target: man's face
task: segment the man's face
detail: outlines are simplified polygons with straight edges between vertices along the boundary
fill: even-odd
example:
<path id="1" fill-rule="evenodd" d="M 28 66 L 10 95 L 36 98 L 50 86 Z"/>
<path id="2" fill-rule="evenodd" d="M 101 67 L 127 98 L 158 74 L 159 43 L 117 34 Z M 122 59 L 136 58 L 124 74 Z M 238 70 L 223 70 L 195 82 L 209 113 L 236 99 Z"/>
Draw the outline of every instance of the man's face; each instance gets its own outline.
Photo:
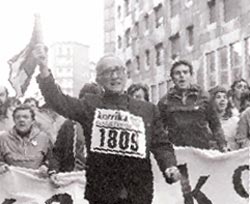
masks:
<path id="1" fill-rule="evenodd" d="M 137 89 L 139 90 L 135 91 L 132 97 L 138 100 L 145 101 L 146 101 L 145 98 L 145 91 L 144 93 L 143 89 Z"/>
<path id="2" fill-rule="evenodd" d="M 176 67 L 175 67 L 173 71 L 172 78 L 175 85 L 178 89 L 184 90 L 189 88 L 191 84 L 192 76 L 190 72 L 190 70 L 188 66 L 184 65 L 180 65 Z"/>
<path id="3" fill-rule="evenodd" d="M 7 98 L 7 93 L 5 87 L 1 86 L 0 87 L 0 106 L 1 106 L 6 102 Z"/>
<path id="4" fill-rule="evenodd" d="M 121 93 L 123 92 L 125 87 L 126 81 L 127 75 L 126 77 L 126 72 L 125 68 L 122 63 L 118 58 L 112 57 L 108 57 L 103 60 L 101 69 L 97 71 L 97 82 L 106 90 L 115 93 Z"/>
<path id="5" fill-rule="evenodd" d="M 27 105 L 33 109 L 33 110 L 37 109 L 37 106 L 35 101 L 34 100 L 30 100 L 30 101 L 24 103 Z"/>
<path id="6" fill-rule="evenodd" d="M 244 93 L 247 92 L 248 88 L 248 87 L 247 83 L 243 81 L 240 81 L 235 85 L 234 90 L 234 95 L 239 101 L 243 92 Z"/>
<path id="7" fill-rule="evenodd" d="M 32 118 L 30 110 L 26 109 L 28 110 L 19 110 L 15 113 L 14 118 L 15 125 L 17 130 L 21 132 L 28 132 L 31 128 L 32 124 L 33 126 L 34 120 Z"/>

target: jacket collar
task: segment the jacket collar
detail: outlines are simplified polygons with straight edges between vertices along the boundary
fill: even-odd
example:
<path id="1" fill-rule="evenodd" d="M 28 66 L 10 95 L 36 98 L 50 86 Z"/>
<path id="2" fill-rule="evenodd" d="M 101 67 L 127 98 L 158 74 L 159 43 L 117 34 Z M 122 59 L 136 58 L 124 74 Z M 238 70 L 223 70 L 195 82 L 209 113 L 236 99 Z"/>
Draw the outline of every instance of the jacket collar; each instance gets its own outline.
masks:
<path id="1" fill-rule="evenodd" d="M 187 96 L 192 96 L 190 95 L 198 96 L 200 89 L 200 87 L 198 85 L 192 84 L 188 90 L 187 91 Z M 173 97 L 182 98 L 182 94 L 180 90 L 176 88 L 178 87 L 175 86 L 169 90 L 169 96 Z"/>
<path id="2" fill-rule="evenodd" d="M 38 128 L 33 125 L 29 136 L 27 139 L 29 141 L 33 140 L 38 135 L 40 131 Z M 19 140 L 23 140 L 23 138 L 21 136 L 20 137 L 16 131 L 15 127 L 14 127 L 9 131 L 10 135 L 11 135 L 15 138 Z"/>

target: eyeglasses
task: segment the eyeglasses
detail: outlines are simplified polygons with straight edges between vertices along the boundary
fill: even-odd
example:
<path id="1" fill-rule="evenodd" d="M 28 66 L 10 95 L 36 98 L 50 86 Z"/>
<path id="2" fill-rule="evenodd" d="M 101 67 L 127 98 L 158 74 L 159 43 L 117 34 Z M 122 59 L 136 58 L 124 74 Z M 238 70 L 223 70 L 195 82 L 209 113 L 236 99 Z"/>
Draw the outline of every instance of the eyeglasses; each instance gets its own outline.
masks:
<path id="1" fill-rule="evenodd" d="M 103 71 L 98 75 L 100 75 L 104 77 L 112 77 L 115 72 L 118 76 L 121 76 L 125 74 L 125 68 L 123 67 L 115 67 L 113 68 L 109 68 Z"/>

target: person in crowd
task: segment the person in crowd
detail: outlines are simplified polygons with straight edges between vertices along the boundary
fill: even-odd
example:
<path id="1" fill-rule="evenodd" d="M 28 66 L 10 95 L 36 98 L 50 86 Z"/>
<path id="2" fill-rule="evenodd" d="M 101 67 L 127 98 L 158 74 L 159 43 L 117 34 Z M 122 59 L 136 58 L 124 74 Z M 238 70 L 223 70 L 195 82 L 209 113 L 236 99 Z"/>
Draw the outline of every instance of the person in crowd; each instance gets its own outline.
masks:
<path id="1" fill-rule="evenodd" d="M 223 87 L 221 86 L 217 86 L 209 90 L 211 102 L 214 106 L 220 120 L 227 144 L 227 149 L 229 150 L 233 150 L 237 149 L 237 145 L 235 141 L 236 132 L 238 124 L 239 118 L 239 117 L 232 114 L 232 107 L 228 97 L 227 90 Z"/>
<path id="2" fill-rule="evenodd" d="M 247 91 L 243 93 L 242 93 L 241 97 L 240 108 L 240 113 L 241 113 L 250 106 L 250 90 L 248 91 Z"/>
<path id="3" fill-rule="evenodd" d="M 85 169 L 86 161 L 86 157 L 84 149 L 85 141 L 82 127 L 78 122 L 67 119 L 63 124 L 58 132 L 57 138 L 53 148 L 52 155 L 49 162 L 49 173 L 53 176 L 57 175 L 53 173 L 63 172 L 67 172 L 81 170 Z M 96 94 L 101 95 L 102 91 L 101 87 L 94 83 L 86 83 L 80 91 L 79 95 L 79 99 L 83 98 L 87 94 L 91 93 L 92 94 Z"/>
<path id="4" fill-rule="evenodd" d="M 49 108 L 39 107 L 39 101 L 32 97 L 29 97 L 24 100 L 23 104 L 25 104 L 29 106 L 34 110 L 36 117 L 35 125 L 43 131 L 47 132 L 47 133 L 50 137 L 52 142 L 54 143 L 55 142 L 57 133 L 65 119 L 57 114 Z"/>
<path id="5" fill-rule="evenodd" d="M 14 97 L 9 97 L 8 102 L 9 100 L 9 106 L 10 112 L 14 112 L 12 111 L 17 107 L 22 104 L 20 100 L 18 98 Z"/>
<path id="6" fill-rule="evenodd" d="M 175 86 L 169 90 L 168 93 L 161 98 L 158 104 L 160 111 L 162 120 L 165 127 L 169 133 L 170 140 L 177 146 L 190 146 L 203 149 L 218 148 L 222 151 L 226 149 L 226 143 L 219 119 L 216 112 L 213 107 L 209 102 L 208 94 L 199 86 L 191 83 L 193 72 L 193 67 L 189 62 L 182 60 L 174 62 L 171 68 L 170 74 Z"/>
<path id="7" fill-rule="evenodd" d="M 0 174 L 2 174 L 9 170 L 9 166 L 15 166 L 28 168 L 35 169 L 39 169 L 41 175 L 45 176 L 47 173 L 47 161 L 49 152 L 52 146 L 52 144 L 47 134 L 43 132 L 34 126 L 33 125 L 35 121 L 35 114 L 33 110 L 29 106 L 25 105 L 19 105 L 13 112 L 13 119 L 15 124 L 11 130 L 5 132 L 0 135 Z"/>
<path id="8" fill-rule="evenodd" d="M 29 106 L 33 109 L 35 110 L 39 109 L 39 103 L 35 98 L 31 97 L 27 98 L 26 98 L 23 103 L 23 104 L 27 104 Z"/>
<path id="9" fill-rule="evenodd" d="M 241 103 L 241 98 L 242 94 L 248 91 L 249 89 L 249 85 L 246 80 L 242 79 L 234 81 L 232 85 L 231 86 L 231 90 L 229 92 L 230 98 L 229 98 L 231 103 L 233 107 L 233 114 L 238 116 L 240 115 Z"/>
<path id="10" fill-rule="evenodd" d="M 238 125 L 236 137 L 237 148 L 239 149 L 240 148 L 249 147 L 250 141 L 250 92 L 248 91 L 242 95 L 242 99 L 241 103 L 242 107 L 242 111 Z"/>
<path id="11" fill-rule="evenodd" d="M 147 86 L 139 83 L 137 84 L 132 84 L 127 90 L 128 95 L 138 100 L 149 101 L 149 91 Z"/>
<path id="12" fill-rule="evenodd" d="M 47 66 L 47 55 L 43 45 L 38 44 L 32 53 L 40 66 L 40 74 L 37 79 L 40 88 L 47 102 L 52 106 L 54 110 L 63 115 L 80 123 L 83 127 L 86 140 L 87 154 L 86 184 L 85 197 L 91 204 L 97 204 L 101 203 L 112 204 L 125 203 L 148 204 L 152 203 L 153 191 L 153 178 L 149 154 L 150 150 L 153 153 L 164 176 L 167 182 L 171 183 L 176 181 L 180 178 L 180 174 L 176 164 L 176 159 L 173 147 L 169 141 L 167 136 L 164 132 L 157 107 L 151 103 L 135 100 L 124 93 L 124 89 L 127 77 L 126 73 L 126 69 L 122 61 L 117 57 L 113 55 L 107 55 L 100 59 L 96 67 L 96 81 L 104 90 L 103 95 L 89 94 L 80 100 L 63 94 L 55 83 L 52 75 Z"/>
<path id="13" fill-rule="evenodd" d="M 6 131 L 12 128 L 12 127 L 14 123 L 11 115 L 12 113 L 10 106 L 10 103 L 8 89 L 4 86 L 0 85 L 0 131 Z"/>

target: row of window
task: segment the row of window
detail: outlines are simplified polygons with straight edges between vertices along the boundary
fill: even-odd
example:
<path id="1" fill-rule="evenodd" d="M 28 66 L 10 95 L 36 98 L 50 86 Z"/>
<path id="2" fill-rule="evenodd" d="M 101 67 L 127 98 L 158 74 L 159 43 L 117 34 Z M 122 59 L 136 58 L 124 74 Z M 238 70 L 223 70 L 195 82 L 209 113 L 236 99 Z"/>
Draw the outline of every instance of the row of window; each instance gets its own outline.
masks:
<path id="1" fill-rule="evenodd" d="M 238 16 L 240 11 L 239 1 L 233 0 L 223 0 L 224 21 L 226 22 Z M 126 47 L 128 47 L 131 45 L 132 39 L 136 39 L 139 38 L 140 33 L 139 25 L 139 21 L 135 22 L 133 27 L 129 28 L 125 31 L 124 38 L 125 38 L 124 42 Z M 208 0 L 207 3 L 209 15 L 209 22 L 210 24 L 215 22 L 218 21 L 219 13 L 218 15 L 219 10 L 217 4 L 217 0 Z M 154 7 L 154 11 L 155 21 L 154 25 L 156 29 L 157 28 L 164 24 L 164 22 L 163 7 L 161 3 L 158 6 Z M 171 8 L 171 17 L 177 15 L 179 11 L 180 13 L 180 0 L 170 0 Z M 144 29 L 142 34 L 145 34 L 150 27 L 149 16 L 146 12 L 143 19 Z M 190 45 L 194 44 L 193 43 L 193 26 L 190 26 L 187 28 L 188 36 L 190 36 L 188 39 Z M 118 36 L 117 42 L 118 48 L 118 49 L 122 48 L 122 36 Z M 128 6 L 129 0 L 124 0 L 125 2 L 126 8 L 128 8 Z M 122 9 L 118 5 L 119 10 Z"/>
<path id="2" fill-rule="evenodd" d="M 212 87 L 218 84 L 224 85 L 226 86 L 234 81 L 243 77 L 243 71 L 245 70 L 244 78 L 250 80 L 250 38 L 246 38 L 245 41 L 239 41 L 218 49 L 205 55 L 206 59 L 207 75 L 207 86 Z"/>
<path id="3" fill-rule="evenodd" d="M 235 0 L 223 0 L 223 3 L 224 19 L 226 22 L 234 18 L 239 15 L 240 9 L 240 2 Z M 219 1 L 217 0 L 207 0 L 207 5 L 209 9 L 209 19 L 210 23 L 211 23 L 215 22 L 217 17 L 219 16 L 218 13 L 219 10 L 217 5 L 218 5 Z M 181 6 L 182 0 L 169 0 L 170 12 L 170 17 L 174 17 L 174 16 L 179 14 Z M 131 0 L 124 0 L 123 6 L 124 12 L 124 17 L 130 15 L 131 11 Z M 119 20 L 122 16 L 122 6 L 118 4 L 117 9 L 117 16 Z M 157 19 L 157 14 L 161 14 L 162 13 L 161 8 L 163 6 L 157 6 L 156 8 L 155 6 L 156 17 Z M 193 0 L 185 0 L 185 4 L 188 8 L 189 7 L 193 5 Z M 133 2 L 133 7 L 138 7 L 139 0 L 135 0 L 137 1 Z M 143 4 L 143 1 L 141 1 L 141 4 Z"/>
<path id="4" fill-rule="evenodd" d="M 147 49 L 145 50 L 143 58 L 144 60 L 144 70 L 149 70 L 152 65 L 151 64 L 151 60 L 156 66 L 160 66 L 164 64 L 164 50 L 163 45 L 161 42 L 154 47 L 155 57 L 155 61 L 150 59 L 152 58 L 152 55 L 151 50 Z M 138 54 L 136 57 L 135 55 L 134 66 L 133 65 L 131 59 L 127 60 L 126 65 L 129 71 L 136 70 L 134 71 L 139 72 L 141 69 L 142 64 L 141 62 L 141 58 Z"/>

